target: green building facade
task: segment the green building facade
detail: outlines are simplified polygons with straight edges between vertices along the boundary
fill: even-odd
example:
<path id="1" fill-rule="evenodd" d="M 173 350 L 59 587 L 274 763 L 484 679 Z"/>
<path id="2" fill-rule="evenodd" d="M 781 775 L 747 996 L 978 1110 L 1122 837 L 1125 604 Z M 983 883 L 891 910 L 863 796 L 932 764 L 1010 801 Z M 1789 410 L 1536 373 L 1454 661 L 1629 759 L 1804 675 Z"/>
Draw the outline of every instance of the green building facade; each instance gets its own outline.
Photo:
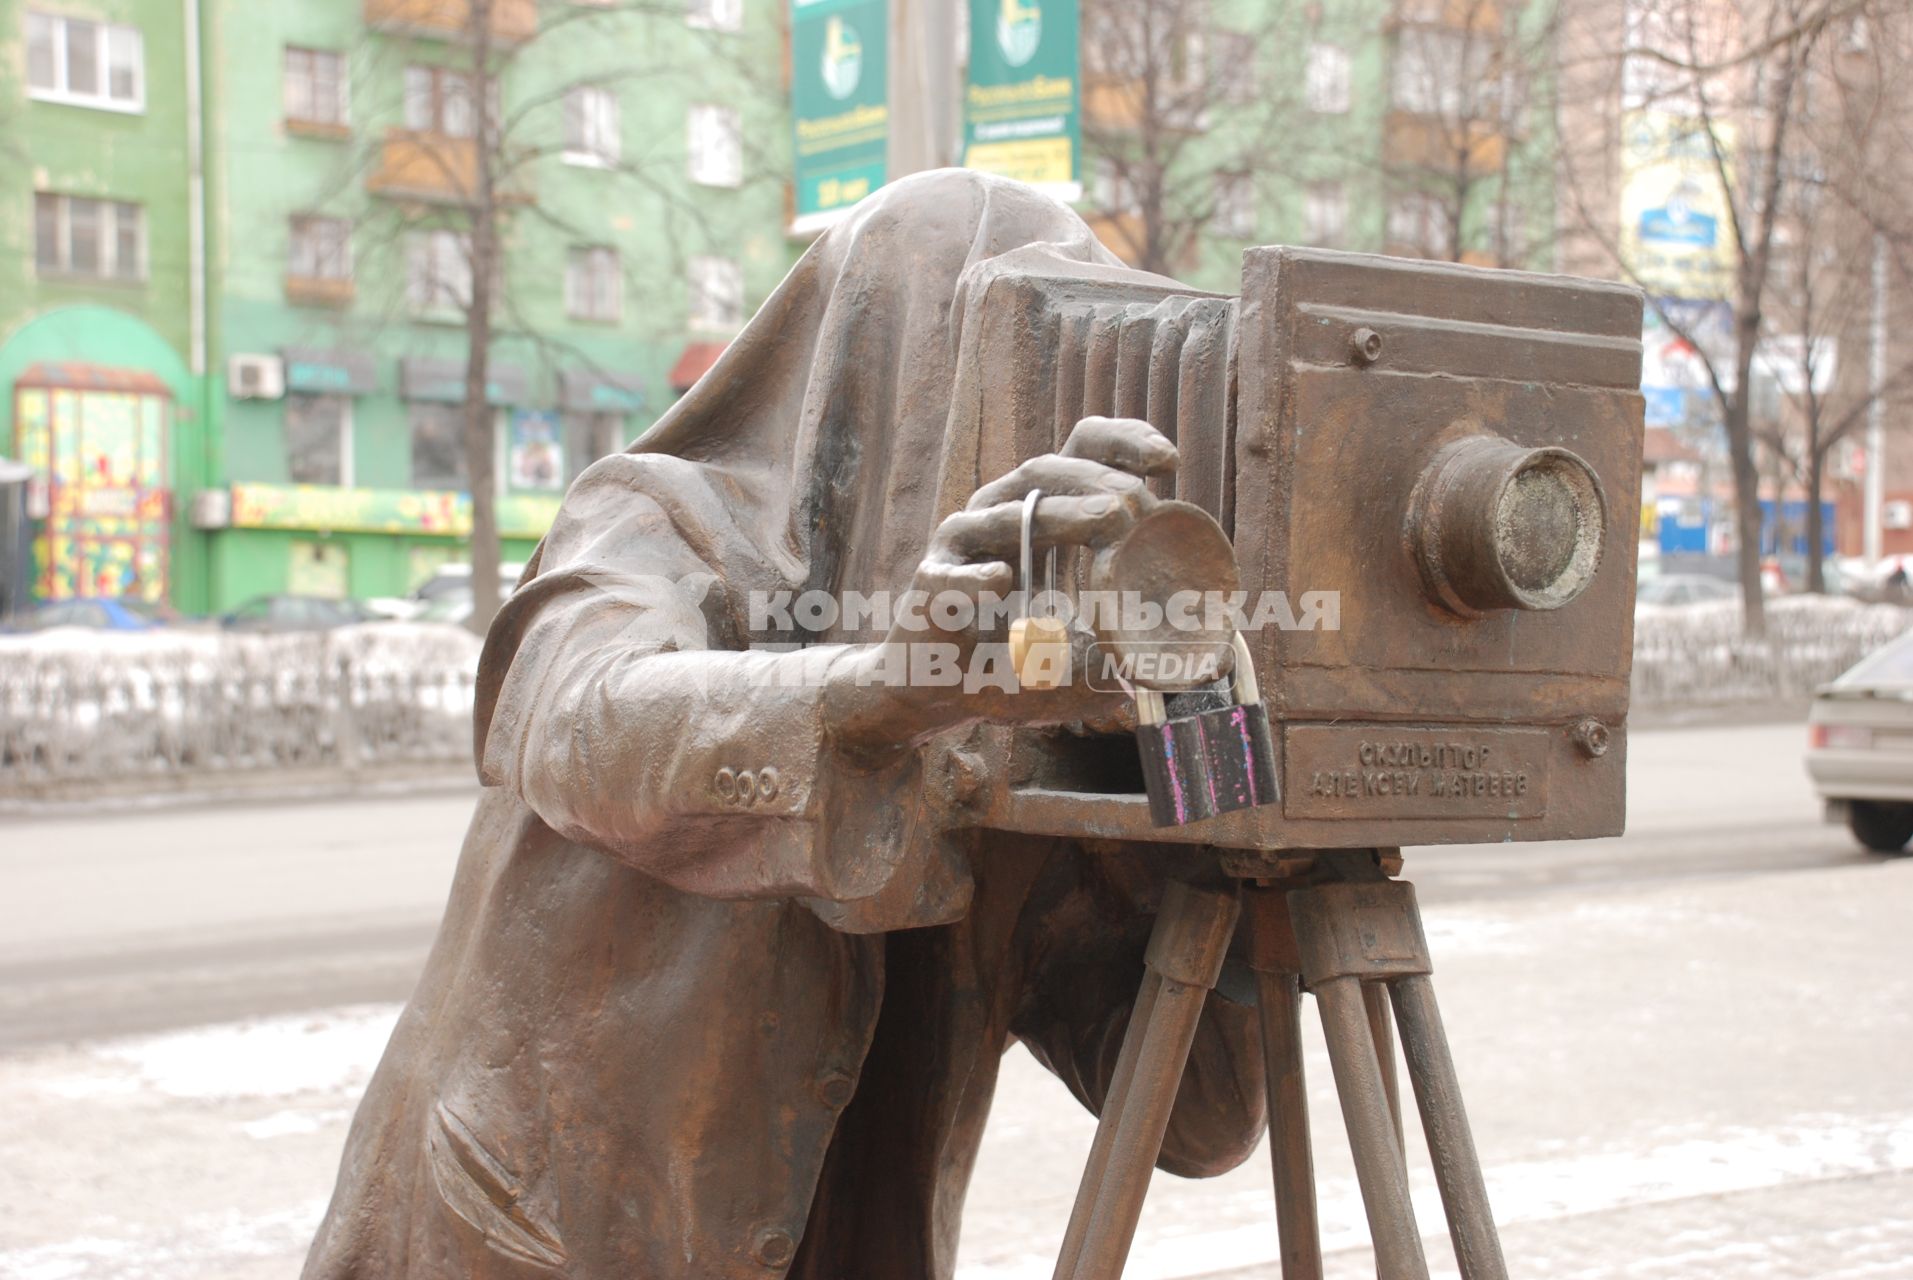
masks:
<path id="1" fill-rule="evenodd" d="M 165 596 L 186 612 L 222 612 L 259 593 L 397 596 L 445 562 L 465 559 L 469 514 L 457 434 L 464 379 L 478 96 L 490 96 L 502 251 L 489 357 L 504 558 L 522 560 L 549 523 L 565 485 L 591 460 L 626 444 L 673 401 L 787 269 L 799 247 L 785 238 L 780 7 L 732 0 L 609 6 L 493 0 L 493 60 L 478 74 L 463 0 L 199 0 L 201 183 L 194 183 L 191 43 L 178 0 L 0 0 L 0 123 L 32 180 L 6 193 L 0 227 L 0 448 L 37 468 L 35 594 Z M 66 89 L 67 27 L 79 24 L 72 57 L 104 44 L 98 81 L 137 65 L 137 90 L 110 101 L 82 71 Z M 122 240 L 140 256 L 123 263 L 111 251 Z"/>

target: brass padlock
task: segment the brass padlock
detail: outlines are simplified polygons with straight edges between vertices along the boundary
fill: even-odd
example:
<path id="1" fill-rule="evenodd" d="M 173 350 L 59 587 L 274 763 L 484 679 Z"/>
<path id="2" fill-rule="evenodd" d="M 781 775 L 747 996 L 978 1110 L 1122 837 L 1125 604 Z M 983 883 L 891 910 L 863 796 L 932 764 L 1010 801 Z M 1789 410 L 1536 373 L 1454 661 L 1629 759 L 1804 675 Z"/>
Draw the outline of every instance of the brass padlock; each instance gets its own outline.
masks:
<path id="1" fill-rule="evenodd" d="M 1033 572 L 1033 521 L 1041 490 L 1032 490 L 1025 498 L 1022 509 L 1020 549 L 1020 582 L 1024 595 L 1023 615 L 1012 622 L 1009 632 L 1010 659 L 1020 686 L 1029 689 L 1053 689 L 1063 684 L 1069 672 L 1070 646 L 1067 622 L 1054 612 L 1053 601 L 1056 549 L 1049 549 L 1046 573 L 1044 614 L 1031 613 L 1037 596 Z"/>

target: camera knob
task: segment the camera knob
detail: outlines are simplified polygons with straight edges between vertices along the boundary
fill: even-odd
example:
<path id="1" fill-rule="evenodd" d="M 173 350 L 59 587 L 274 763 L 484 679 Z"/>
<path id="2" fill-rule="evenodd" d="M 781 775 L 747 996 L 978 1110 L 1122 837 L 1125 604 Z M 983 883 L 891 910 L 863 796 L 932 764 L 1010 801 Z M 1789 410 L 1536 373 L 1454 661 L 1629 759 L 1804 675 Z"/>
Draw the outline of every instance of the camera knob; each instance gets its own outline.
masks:
<path id="1" fill-rule="evenodd" d="M 1476 435 L 1445 445 L 1425 467 L 1411 495 L 1405 534 L 1429 597 L 1455 612 L 1468 617 L 1499 609 L 1552 610 L 1575 599 L 1593 578 L 1602 557 L 1607 525 L 1605 496 L 1595 471 L 1575 453 L 1559 447 L 1526 448 L 1498 436 Z"/>

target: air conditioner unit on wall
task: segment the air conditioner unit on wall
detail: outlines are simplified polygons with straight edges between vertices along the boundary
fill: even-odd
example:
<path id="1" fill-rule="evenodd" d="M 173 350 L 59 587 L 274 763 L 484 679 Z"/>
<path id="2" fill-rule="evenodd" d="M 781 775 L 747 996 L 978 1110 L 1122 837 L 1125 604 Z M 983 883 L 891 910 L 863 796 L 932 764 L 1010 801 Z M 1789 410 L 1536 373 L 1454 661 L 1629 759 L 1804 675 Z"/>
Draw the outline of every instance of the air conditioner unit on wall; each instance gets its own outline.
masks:
<path id="1" fill-rule="evenodd" d="M 284 361 L 278 356 L 262 354 L 239 354 L 231 357 L 229 363 L 229 392 L 233 399 L 258 399 L 275 400 L 284 397 Z"/>

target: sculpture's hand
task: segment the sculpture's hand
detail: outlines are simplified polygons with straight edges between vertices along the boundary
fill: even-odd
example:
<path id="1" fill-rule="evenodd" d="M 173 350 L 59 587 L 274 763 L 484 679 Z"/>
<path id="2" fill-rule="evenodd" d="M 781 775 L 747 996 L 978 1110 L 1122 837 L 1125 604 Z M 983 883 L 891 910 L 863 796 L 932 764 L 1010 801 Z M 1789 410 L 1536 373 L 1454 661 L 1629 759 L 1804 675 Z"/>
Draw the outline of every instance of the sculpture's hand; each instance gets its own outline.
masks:
<path id="1" fill-rule="evenodd" d="M 965 509 L 950 516 L 936 529 L 913 583 L 934 602 L 942 592 L 967 597 L 973 605 L 987 596 L 1006 599 L 1017 586 L 1013 563 L 1020 549 L 1023 498 L 1040 489 L 1032 542 L 1039 548 L 1076 545 L 1097 548 L 1121 538 L 1156 502 L 1141 477 L 1171 472 L 1178 461 L 1175 446 L 1147 423 L 1133 419 L 1087 418 L 1075 425 L 1061 452 L 1033 458 L 977 491 Z M 925 610 L 922 629 L 894 626 L 886 640 L 867 648 L 835 671 L 827 707 L 837 740 L 854 750 L 877 752 L 906 745 L 945 728 L 977 719 L 1042 724 L 1108 717 L 1120 708 L 1122 696 L 1089 689 L 1080 678 L 1092 637 L 1078 625 L 1071 633 L 1076 678 L 1063 687 L 1046 690 L 983 688 L 966 693 L 962 683 L 900 681 L 897 674 L 911 670 L 909 645 L 937 645 L 966 670 L 983 636 L 975 622 L 961 627 L 941 625 L 935 608 Z"/>

